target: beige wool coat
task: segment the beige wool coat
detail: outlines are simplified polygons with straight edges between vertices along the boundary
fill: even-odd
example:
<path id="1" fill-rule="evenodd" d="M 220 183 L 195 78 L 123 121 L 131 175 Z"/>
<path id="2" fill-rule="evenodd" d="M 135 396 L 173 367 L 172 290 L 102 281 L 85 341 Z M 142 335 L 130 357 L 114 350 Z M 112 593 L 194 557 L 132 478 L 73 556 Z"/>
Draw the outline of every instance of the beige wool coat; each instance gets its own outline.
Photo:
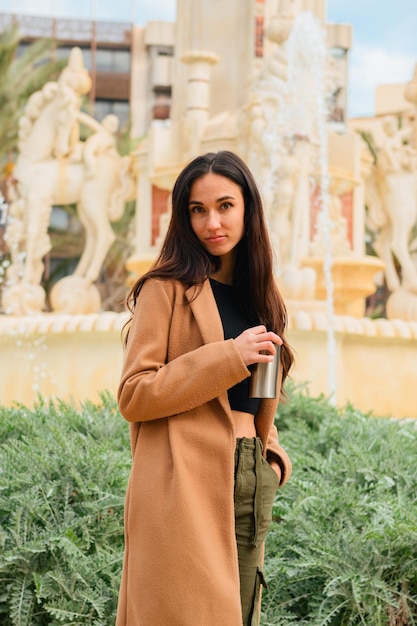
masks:
<path id="1" fill-rule="evenodd" d="M 250 374 L 233 340 L 224 340 L 222 324 L 209 281 L 205 282 L 201 290 L 187 289 L 179 282 L 148 279 L 144 284 L 137 301 L 128 338 L 118 396 L 120 411 L 131 424 L 132 467 L 127 490 L 125 510 L 125 552 L 116 625 L 122 626 L 242 626 L 237 551 L 234 531 L 234 464 L 235 434 L 227 390 Z M 255 420 L 257 432 L 264 444 L 264 454 L 273 454 L 280 462 L 283 471 L 281 485 L 287 480 L 291 471 L 290 459 L 278 443 L 277 431 L 273 423 L 278 400 L 262 400 Z"/>

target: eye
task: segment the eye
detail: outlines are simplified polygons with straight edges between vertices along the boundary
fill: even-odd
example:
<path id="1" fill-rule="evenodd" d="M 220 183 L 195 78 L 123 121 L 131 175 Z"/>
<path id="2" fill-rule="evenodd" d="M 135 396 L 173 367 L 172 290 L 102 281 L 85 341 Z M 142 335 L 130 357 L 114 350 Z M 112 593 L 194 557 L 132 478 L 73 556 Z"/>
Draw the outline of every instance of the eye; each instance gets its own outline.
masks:
<path id="1" fill-rule="evenodd" d="M 221 204 L 220 207 L 222 210 L 226 210 L 233 206 L 231 202 L 226 201 Z"/>
<path id="2" fill-rule="evenodd" d="M 190 213 L 202 213 L 204 212 L 204 208 L 202 206 L 198 205 L 193 205 L 189 207 L 190 209 Z"/>

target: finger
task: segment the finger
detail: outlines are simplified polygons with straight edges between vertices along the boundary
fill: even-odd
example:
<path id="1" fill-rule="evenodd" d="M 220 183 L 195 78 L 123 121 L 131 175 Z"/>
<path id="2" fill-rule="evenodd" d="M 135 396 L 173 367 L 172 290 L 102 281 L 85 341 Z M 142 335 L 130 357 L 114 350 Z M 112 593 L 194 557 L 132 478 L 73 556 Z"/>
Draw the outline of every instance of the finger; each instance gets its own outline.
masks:
<path id="1" fill-rule="evenodd" d="M 273 361 L 274 357 L 274 355 L 270 353 L 270 352 L 266 350 L 263 350 L 256 354 L 256 362 L 263 362 L 265 363 Z"/>
<path id="2" fill-rule="evenodd" d="M 274 356 L 276 352 L 276 347 L 274 343 L 270 341 L 262 341 L 257 344 L 257 350 L 261 353 L 265 353 L 270 356 Z"/>
<path id="3" fill-rule="evenodd" d="M 274 343 L 275 344 L 282 345 L 283 341 L 280 336 L 275 333 L 271 331 L 270 331 L 266 333 L 266 335 L 265 339 L 270 341 Z"/>
<path id="4" fill-rule="evenodd" d="M 260 325 L 258 326 L 252 327 L 252 332 L 257 335 L 266 333 L 267 331 L 265 325 Z"/>

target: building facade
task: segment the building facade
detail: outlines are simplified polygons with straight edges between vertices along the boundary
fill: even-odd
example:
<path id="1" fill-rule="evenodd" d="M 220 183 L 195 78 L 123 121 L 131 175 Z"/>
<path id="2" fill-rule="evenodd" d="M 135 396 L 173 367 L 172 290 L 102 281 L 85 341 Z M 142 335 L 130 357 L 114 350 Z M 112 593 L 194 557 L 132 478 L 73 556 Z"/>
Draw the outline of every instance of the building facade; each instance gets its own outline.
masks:
<path id="1" fill-rule="evenodd" d="M 22 35 L 19 51 L 39 38 L 49 38 L 57 42 L 56 55 L 57 59 L 67 59 L 71 48 L 75 46 L 80 47 L 83 53 L 84 63 L 91 75 L 92 87 L 84 106 L 100 122 L 106 114 L 116 114 L 120 121 L 121 129 L 129 124 L 136 128 L 132 135 L 141 135 L 151 118 L 165 119 L 170 115 L 171 76 L 169 60 L 173 53 L 172 25 L 155 27 L 151 24 L 148 29 L 134 26 L 130 23 L 95 21 L 49 17 L 38 17 L 26 15 L 16 15 L 1 13 L 0 18 L 0 31 L 2 32 L 17 24 Z M 130 106 L 133 94 L 137 97 L 141 88 L 144 94 L 138 97 L 143 106 Z M 138 120 L 133 119 L 132 110 L 137 111 Z M 144 107 L 144 96 L 148 93 L 149 100 Z"/>

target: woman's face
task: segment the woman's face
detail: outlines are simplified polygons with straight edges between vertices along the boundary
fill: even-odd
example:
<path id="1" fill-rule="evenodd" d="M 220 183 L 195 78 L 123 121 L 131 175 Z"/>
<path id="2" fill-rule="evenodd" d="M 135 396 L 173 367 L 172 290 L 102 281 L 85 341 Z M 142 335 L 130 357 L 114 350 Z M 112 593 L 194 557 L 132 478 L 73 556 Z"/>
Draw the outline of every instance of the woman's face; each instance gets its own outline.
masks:
<path id="1" fill-rule="evenodd" d="M 240 187 L 227 177 L 210 172 L 194 181 L 190 188 L 189 209 L 191 226 L 198 239 L 211 255 L 221 257 L 233 257 L 235 248 L 244 235 L 244 216 L 245 210 L 243 194 Z"/>

